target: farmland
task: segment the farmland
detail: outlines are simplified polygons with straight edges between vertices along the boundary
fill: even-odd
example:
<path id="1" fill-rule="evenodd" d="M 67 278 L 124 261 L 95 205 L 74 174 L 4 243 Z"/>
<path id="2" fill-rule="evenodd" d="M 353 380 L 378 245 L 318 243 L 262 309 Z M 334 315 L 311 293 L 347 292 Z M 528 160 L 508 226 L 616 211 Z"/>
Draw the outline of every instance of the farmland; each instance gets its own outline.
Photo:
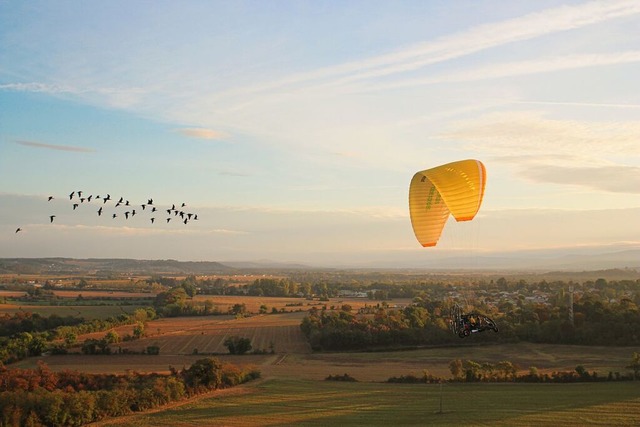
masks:
<path id="1" fill-rule="evenodd" d="M 374 319 L 382 309 L 400 312 L 411 306 L 414 298 L 401 295 L 380 299 L 348 297 L 331 289 L 300 292 L 301 287 L 290 287 L 288 296 L 266 295 L 285 282 L 274 280 L 259 289 L 251 286 L 251 280 L 263 280 L 267 275 L 218 275 L 227 282 L 222 287 L 208 287 L 209 294 L 182 295 L 182 308 L 196 307 L 190 314 L 167 314 L 156 301 L 173 285 L 149 285 L 149 277 L 85 280 L 86 288 L 77 288 L 78 276 L 63 278 L 70 285 L 47 290 L 42 294 L 20 290 L 22 285 L 12 285 L 0 293 L 0 313 L 33 312 L 43 315 L 80 316 L 86 319 L 104 319 L 153 305 L 160 315 L 144 320 L 144 333 L 133 338 L 136 322 L 115 324 L 78 335 L 68 354 L 24 358 L 10 366 L 20 368 L 37 368 L 41 359 L 54 371 L 77 370 L 89 373 L 169 373 L 171 368 L 182 369 L 209 355 L 241 367 L 258 367 L 262 379 L 232 389 L 214 392 L 202 397 L 175 402 L 145 413 L 99 422 L 103 425 L 165 425 L 170 426 L 215 425 L 382 425 L 475 425 L 582 425 L 587 424 L 632 425 L 640 424 L 640 391 L 636 383 L 623 381 L 557 384 L 509 383 L 446 383 L 442 386 L 430 384 L 393 384 L 385 382 L 392 377 L 431 375 L 446 379 L 452 378 L 451 361 L 473 361 L 482 366 L 494 366 L 506 360 L 514 365 L 518 375 L 525 375 L 533 369 L 538 373 L 575 372 L 579 366 L 603 379 L 609 376 L 628 375 L 630 361 L 638 346 L 577 345 L 521 340 L 490 340 L 507 334 L 479 334 L 446 344 L 413 346 L 403 350 L 353 351 L 313 352 L 299 325 L 312 307 L 335 317 L 373 305 L 362 317 Z M 497 287 L 480 297 L 497 308 L 498 302 L 520 314 L 533 313 L 517 309 L 519 304 L 544 318 L 552 314 L 551 304 L 564 307 L 556 288 L 505 288 L 499 295 Z M 110 342 L 111 355 L 80 354 L 86 339 L 103 340 L 110 331 L 122 339 Z M 624 306 L 614 305 L 632 314 L 636 298 L 633 283 L 627 283 L 610 293 L 624 301 Z M 249 338 L 253 351 L 243 355 L 230 355 L 224 340 L 233 336 Z M 424 301 L 439 301 L 455 294 L 453 287 L 440 294 L 422 294 Z M 576 302 L 600 291 L 588 283 L 576 296 Z M 348 374 L 356 383 L 324 381 L 329 376 Z M 585 305 L 581 308 L 575 319 L 585 324 Z M 393 287 L 377 285 L 378 290 L 391 294 Z M 144 354 L 148 348 L 158 348 L 158 355 Z M 442 320 L 441 312 L 432 311 L 434 321 Z M 172 279 L 188 282 L 186 274 Z M 443 413 L 437 413 L 442 395 Z"/>
<path id="2" fill-rule="evenodd" d="M 552 384 L 493 384 L 487 385 L 465 384 L 429 385 L 406 385 L 363 383 L 336 383 L 319 381 L 280 379 L 269 379 L 263 382 L 245 385 L 229 394 L 222 393 L 180 406 L 153 413 L 136 415 L 100 423 L 104 426 L 211 426 L 215 425 L 240 426 L 306 425 L 311 426 L 331 425 L 350 426 L 373 425 L 500 425 L 519 426 L 542 425 L 638 425 L 640 421 L 640 389 L 637 384 L 625 383 L 556 385 Z M 440 396 L 444 405 L 440 414 Z"/>

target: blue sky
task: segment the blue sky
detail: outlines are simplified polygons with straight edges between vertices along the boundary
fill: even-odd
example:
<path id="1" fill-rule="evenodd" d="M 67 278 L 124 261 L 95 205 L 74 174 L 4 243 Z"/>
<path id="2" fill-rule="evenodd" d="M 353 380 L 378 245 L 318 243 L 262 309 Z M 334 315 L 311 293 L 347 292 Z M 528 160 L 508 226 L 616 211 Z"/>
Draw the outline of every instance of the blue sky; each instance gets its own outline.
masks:
<path id="1" fill-rule="evenodd" d="M 640 248 L 640 32 L 640 2 L 622 1 L 403 1 L 91 2 L 69 1 L 0 2 L 0 258 L 45 256 L 161 258 L 222 261 L 264 259 L 320 265 L 417 265 L 461 251 L 484 254 L 525 251 Z M 480 214 L 469 224 L 449 223 L 437 247 L 424 250 L 413 237 L 407 208 L 408 183 L 415 172 L 466 157 L 480 159 L 487 167 L 486 195 Z M 110 194 L 140 205 L 152 196 L 159 207 L 184 202 L 200 218 L 187 224 L 154 222 L 141 215 L 128 219 L 97 216 L 95 201 L 73 210 L 67 194 L 80 189 L 89 194 Z"/>

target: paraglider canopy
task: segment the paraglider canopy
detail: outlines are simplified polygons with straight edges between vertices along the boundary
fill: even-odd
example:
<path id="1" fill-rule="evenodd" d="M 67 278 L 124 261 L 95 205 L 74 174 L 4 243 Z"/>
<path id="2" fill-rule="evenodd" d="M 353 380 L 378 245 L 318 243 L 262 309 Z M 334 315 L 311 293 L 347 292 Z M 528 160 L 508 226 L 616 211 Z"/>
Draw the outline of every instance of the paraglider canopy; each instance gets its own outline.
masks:
<path id="1" fill-rule="evenodd" d="M 417 239 L 424 247 L 435 246 L 450 214 L 458 221 L 468 221 L 473 219 L 478 211 L 483 199 L 486 181 L 486 171 L 482 162 L 472 159 L 467 159 L 446 164 L 418 172 L 412 178 L 409 191 L 409 204 L 412 226 Z"/>

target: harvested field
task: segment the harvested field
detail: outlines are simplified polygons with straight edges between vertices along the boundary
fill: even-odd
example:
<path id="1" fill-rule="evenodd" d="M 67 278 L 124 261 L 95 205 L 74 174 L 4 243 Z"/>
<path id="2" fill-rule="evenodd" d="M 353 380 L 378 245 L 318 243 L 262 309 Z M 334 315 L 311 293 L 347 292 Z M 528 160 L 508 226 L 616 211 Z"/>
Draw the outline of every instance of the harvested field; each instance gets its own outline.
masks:
<path id="1" fill-rule="evenodd" d="M 4 297 L 9 298 L 15 298 L 22 297 L 27 295 L 27 293 L 22 291 L 14 291 L 0 290 L 0 298 Z"/>
<path id="2" fill-rule="evenodd" d="M 299 327 L 301 321 L 306 313 L 283 313 L 277 314 L 261 315 L 237 319 L 232 316 L 220 316 L 169 318 L 148 322 L 146 329 L 147 337 L 140 340 L 117 344 L 120 348 L 136 351 L 141 351 L 152 344 L 160 347 L 160 354 L 165 355 L 173 354 L 177 355 L 188 354 L 193 354 L 196 349 L 199 354 L 224 353 L 229 352 L 223 342 L 227 337 L 235 335 L 251 339 L 253 349 L 270 351 L 272 343 L 274 351 L 281 353 L 309 353 L 310 349 Z"/>
<path id="3" fill-rule="evenodd" d="M 80 294 L 84 299 L 98 298 L 121 299 L 130 299 L 149 298 L 147 299 L 155 298 L 156 295 L 152 293 L 137 292 L 115 291 L 80 290 L 54 290 L 53 294 L 58 297 L 63 298 L 77 298 Z"/>
<path id="4" fill-rule="evenodd" d="M 320 309 L 325 306 L 329 309 L 332 307 L 339 308 L 345 304 L 350 305 L 353 310 L 357 310 L 367 305 L 375 305 L 379 302 L 369 300 L 366 298 L 331 298 L 327 301 L 320 301 L 319 299 L 309 300 L 304 298 L 294 297 L 280 297 L 246 296 L 210 295 L 196 295 L 193 299 L 197 304 L 202 304 L 207 300 L 211 301 L 216 308 L 221 312 L 228 312 L 230 308 L 237 304 L 245 304 L 247 312 L 254 313 L 258 313 L 262 305 L 266 306 L 269 313 L 274 307 L 279 311 L 283 310 L 288 311 L 307 311 L 313 307 Z M 412 302 L 408 299 L 393 300 L 393 304 L 401 306 L 407 305 Z"/>

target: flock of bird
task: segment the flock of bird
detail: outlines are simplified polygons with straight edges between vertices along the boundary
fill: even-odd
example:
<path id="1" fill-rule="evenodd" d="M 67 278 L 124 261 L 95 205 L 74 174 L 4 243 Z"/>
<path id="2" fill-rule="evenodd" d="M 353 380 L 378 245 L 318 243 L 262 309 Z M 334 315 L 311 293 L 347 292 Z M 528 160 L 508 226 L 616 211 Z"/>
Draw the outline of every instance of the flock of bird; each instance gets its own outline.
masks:
<path id="1" fill-rule="evenodd" d="M 98 206 L 96 213 L 98 217 L 109 216 L 105 210 L 109 201 L 113 203 L 114 211 L 110 213 L 111 218 L 114 219 L 123 217 L 127 220 L 143 213 L 148 214 L 151 224 L 155 223 L 165 211 L 166 213 L 164 220 L 169 223 L 173 220 L 181 222 L 186 225 L 191 221 L 199 220 L 197 213 L 188 212 L 183 208 L 187 207 L 185 202 L 178 205 L 174 204 L 169 208 L 161 208 L 155 205 L 152 198 L 148 198 L 146 203 L 134 205 L 121 196 L 117 201 L 108 194 L 104 196 L 96 195 L 83 196 L 83 191 L 72 191 L 68 196 L 73 212 L 82 206 L 91 205 Z M 49 222 L 53 223 L 57 215 L 49 215 Z M 50 202 L 56 198 L 53 196 L 48 196 L 47 201 Z M 20 233 L 23 229 L 19 226 L 14 233 Z"/>

